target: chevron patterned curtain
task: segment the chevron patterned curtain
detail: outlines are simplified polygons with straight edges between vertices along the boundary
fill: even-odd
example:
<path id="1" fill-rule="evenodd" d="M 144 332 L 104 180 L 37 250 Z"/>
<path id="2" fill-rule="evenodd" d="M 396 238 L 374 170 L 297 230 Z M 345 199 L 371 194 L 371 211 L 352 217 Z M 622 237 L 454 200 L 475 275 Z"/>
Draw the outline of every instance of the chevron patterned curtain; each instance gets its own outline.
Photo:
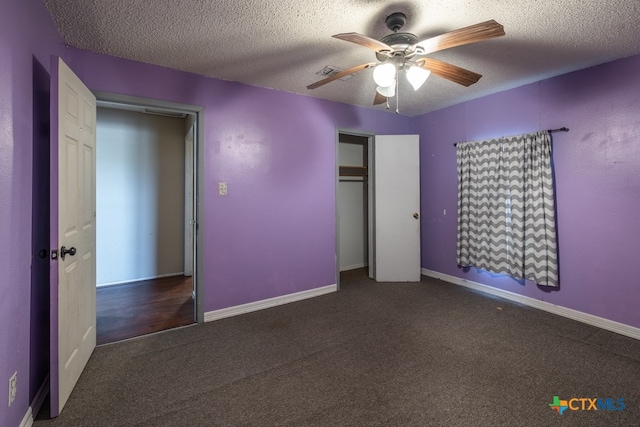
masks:
<path id="1" fill-rule="evenodd" d="M 545 131 L 517 136 L 457 144 L 458 199 L 457 260 L 458 266 L 472 266 L 496 273 L 507 274 L 518 279 L 527 279 L 546 286 L 558 286 L 557 250 L 550 134 Z"/>

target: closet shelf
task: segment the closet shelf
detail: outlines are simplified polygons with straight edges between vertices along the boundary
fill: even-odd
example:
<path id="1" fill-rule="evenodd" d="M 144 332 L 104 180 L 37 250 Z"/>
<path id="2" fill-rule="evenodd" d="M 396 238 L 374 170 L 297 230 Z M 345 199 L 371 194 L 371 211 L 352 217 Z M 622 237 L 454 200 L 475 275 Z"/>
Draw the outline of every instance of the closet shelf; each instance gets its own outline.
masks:
<path id="1" fill-rule="evenodd" d="M 368 168 L 363 166 L 339 166 L 339 176 L 359 176 L 366 177 L 368 174 Z"/>

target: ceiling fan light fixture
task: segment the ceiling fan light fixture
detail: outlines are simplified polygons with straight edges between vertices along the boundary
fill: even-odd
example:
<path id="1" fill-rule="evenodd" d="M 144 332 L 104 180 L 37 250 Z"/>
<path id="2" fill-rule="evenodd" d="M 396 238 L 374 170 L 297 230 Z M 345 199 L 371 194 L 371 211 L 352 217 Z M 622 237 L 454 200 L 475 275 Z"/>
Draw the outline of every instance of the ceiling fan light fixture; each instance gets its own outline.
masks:
<path id="1" fill-rule="evenodd" d="M 388 98 L 395 96 L 396 89 L 395 80 L 395 78 L 391 85 L 386 87 L 378 86 L 377 86 L 376 90 L 379 94 Z"/>
<path id="2" fill-rule="evenodd" d="M 425 82 L 431 73 L 432 72 L 416 65 L 412 65 L 406 72 L 407 79 L 414 89 L 414 90 L 418 90 Z"/>
<path id="3" fill-rule="evenodd" d="M 383 87 L 387 87 L 393 84 L 396 74 L 396 68 L 394 64 L 388 62 L 379 65 L 374 68 L 373 73 L 373 78 L 377 85 Z"/>

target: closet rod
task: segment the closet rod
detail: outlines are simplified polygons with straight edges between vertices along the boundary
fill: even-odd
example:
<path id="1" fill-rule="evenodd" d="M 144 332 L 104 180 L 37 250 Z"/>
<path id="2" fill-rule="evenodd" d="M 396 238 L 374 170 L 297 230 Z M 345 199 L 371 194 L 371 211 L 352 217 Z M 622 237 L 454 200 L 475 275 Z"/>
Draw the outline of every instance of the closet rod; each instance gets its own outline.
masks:
<path id="1" fill-rule="evenodd" d="M 551 133 L 562 132 L 568 132 L 569 130 L 569 128 L 565 127 L 560 127 L 562 128 L 552 129 L 547 130 L 547 132 Z M 453 143 L 454 147 L 457 146 L 458 143 Z"/>

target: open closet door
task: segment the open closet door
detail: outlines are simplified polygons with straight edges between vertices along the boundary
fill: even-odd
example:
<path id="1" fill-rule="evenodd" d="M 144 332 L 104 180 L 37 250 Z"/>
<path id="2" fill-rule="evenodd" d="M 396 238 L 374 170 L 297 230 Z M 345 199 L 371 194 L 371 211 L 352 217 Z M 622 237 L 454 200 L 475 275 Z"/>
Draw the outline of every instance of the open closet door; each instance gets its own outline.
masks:
<path id="1" fill-rule="evenodd" d="M 95 185 L 96 99 L 90 91 L 60 58 L 53 58 L 51 65 L 51 211 L 51 240 L 53 248 L 50 263 L 51 287 L 50 326 L 50 394 L 51 416 L 57 416 L 63 408 L 89 359 L 96 345 L 96 293 L 95 254 L 96 237 L 95 222 Z"/>
<path id="2" fill-rule="evenodd" d="M 420 282 L 421 269 L 420 262 L 420 184 L 419 135 L 399 135 L 397 136 L 376 136 L 374 143 L 374 195 L 375 217 L 375 280 L 381 282 Z"/>

